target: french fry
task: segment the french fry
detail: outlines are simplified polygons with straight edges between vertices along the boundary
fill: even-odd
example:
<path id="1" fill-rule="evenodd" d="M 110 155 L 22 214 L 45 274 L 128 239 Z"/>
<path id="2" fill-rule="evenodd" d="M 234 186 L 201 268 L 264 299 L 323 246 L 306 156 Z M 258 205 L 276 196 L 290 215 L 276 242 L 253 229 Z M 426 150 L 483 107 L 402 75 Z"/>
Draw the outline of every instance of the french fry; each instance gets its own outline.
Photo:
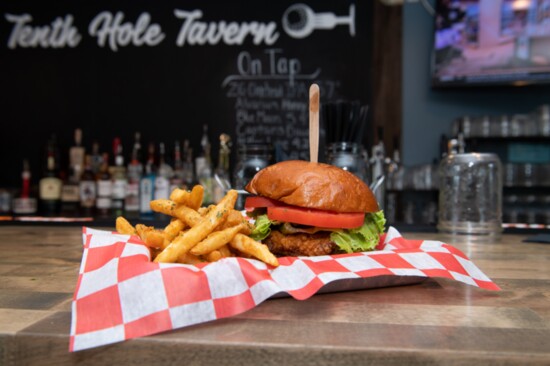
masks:
<path id="1" fill-rule="evenodd" d="M 204 195 L 204 187 L 200 185 L 195 185 L 192 190 L 191 193 L 190 201 L 188 207 L 193 208 L 191 209 L 198 210 L 201 206 L 203 201 Z"/>
<path id="2" fill-rule="evenodd" d="M 175 201 L 164 199 L 158 199 L 150 202 L 150 207 L 153 211 L 157 212 L 174 217 L 175 217 L 175 213 L 176 209 L 178 206 Z"/>
<path id="3" fill-rule="evenodd" d="M 218 247 L 218 251 L 221 253 L 222 257 L 230 257 L 234 256 L 229 247 L 228 244 L 226 244 L 219 248 Z"/>
<path id="4" fill-rule="evenodd" d="M 188 225 L 193 226 L 197 224 L 201 219 L 201 215 L 194 209 L 190 207 L 186 206 L 182 204 L 178 204 L 171 200 L 162 199 L 158 199 L 150 202 L 150 206 L 153 211 L 157 212 L 174 217 L 179 219 Z"/>
<path id="5" fill-rule="evenodd" d="M 149 229 L 146 225 L 141 224 L 137 224 L 135 228 L 138 235 L 143 241 L 145 241 L 144 239 L 146 235 L 146 231 L 150 230 Z"/>
<path id="6" fill-rule="evenodd" d="M 229 243 L 230 246 L 242 252 L 250 255 L 266 263 L 275 267 L 279 265 L 277 258 L 271 253 L 266 245 L 256 241 L 248 236 L 239 233 L 235 235 L 235 236 Z"/>
<path id="7" fill-rule="evenodd" d="M 232 209 L 225 221 L 219 228 L 221 230 L 229 227 L 233 227 L 241 224 L 241 230 L 240 232 L 246 235 L 250 234 L 255 227 L 247 220 L 243 216 L 239 211 Z"/>
<path id="8" fill-rule="evenodd" d="M 116 218 L 116 223 L 115 228 L 116 226 L 116 231 L 121 234 L 132 235 L 138 234 L 136 230 L 124 217 L 120 216 Z"/>
<path id="9" fill-rule="evenodd" d="M 205 216 L 208 212 L 214 208 L 215 208 L 215 205 L 210 205 L 206 207 L 202 207 L 197 210 L 197 211 L 201 216 Z"/>
<path id="10" fill-rule="evenodd" d="M 222 254 L 218 250 L 214 250 L 206 255 L 206 258 L 208 262 L 215 262 L 223 258 Z"/>
<path id="11" fill-rule="evenodd" d="M 169 197 L 171 201 L 181 204 L 187 205 L 189 201 L 189 198 L 191 194 L 191 192 L 183 189 L 177 188 L 175 188 L 171 193 Z"/>
<path id="12" fill-rule="evenodd" d="M 237 197 L 237 191 L 231 189 L 216 206 L 215 209 L 211 210 L 202 220 L 182 235 L 175 239 L 155 258 L 155 262 L 175 262 L 179 257 L 188 252 L 197 244 L 206 237 L 226 218 L 230 211 L 234 207 Z"/>
<path id="13" fill-rule="evenodd" d="M 168 242 L 170 242 L 183 230 L 185 226 L 184 222 L 177 218 L 172 220 L 171 221 L 164 229 L 165 237 Z"/>
<path id="14" fill-rule="evenodd" d="M 176 217 L 185 223 L 189 226 L 192 227 L 198 224 L 203 218 L 197 211 L 189 207 L 182 205 L 177 207 L 175 211 L 175 217 Z"/>
<path id="15" fill-rule="evenodd" d="M 160 230 L 157 230 L 153 227 L 151 227 L 141 224 L 136 225 L 136 230 L 138 234 L 142 240 L 147 246 L 155 248 L 163 248 L 165 243 L 165 237 L 164 232 Z"/>
<path id="16" fill-rule="evenodd" d="M 189 253 L 187 253 L 181 256 L 177 259 L 177 263 L 190 264 L 198 264 L 204 262 L 202 259 Z"/>
<path id="17" fill-rule="evenodd" d="M 173 190 L 170 196 L 170 200 L 178 204 L 184 205 L 193 209 L 197 210 L 201 207 L 204 195 L 204 188 L 199 185 L 195 185 L 191 191 L 187 191 L 182 189 L 177 188 Z"/>
<path id="18" fill-rule="evenodd" d="M 242 230 L 242 226 L 240 223 L 239 225 L 232 227 L 227 228 L 223 230 L 213 232 L 191 249 L 189 253 L 196 255 L 205 255 L 218 249 L 226 244 L 238 233 Z"/>

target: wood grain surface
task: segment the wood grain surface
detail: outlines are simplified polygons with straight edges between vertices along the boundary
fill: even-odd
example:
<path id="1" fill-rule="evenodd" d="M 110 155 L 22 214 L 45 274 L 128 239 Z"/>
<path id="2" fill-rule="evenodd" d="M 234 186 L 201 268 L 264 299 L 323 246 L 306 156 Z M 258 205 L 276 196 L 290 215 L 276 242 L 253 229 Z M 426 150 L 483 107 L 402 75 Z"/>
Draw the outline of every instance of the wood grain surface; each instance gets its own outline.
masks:
<path id="1" fill-rule="evenodd" d="M 371 364 L 406 365 L 485 365 L 489 364 L 508 365 L 550 364 L 550 245 L 523 242 L 524 236 L 507 235 L 490 242 L 479 242 L 427 233 L 402 234 L 407 238 L 441 240 L 460 248 L 494 281 L 503 289 L 499 292 L 491 292 L 446 279 L 431 279 L 412 285 L 317 295 L 305 301 L 283 298 L 269 300 L 239 316 L 75 353 L 68 353 L 71 303 L 82 253 L 81 229 L 76 227 L 18 226 L 0 226 L 0 365 L 82 365 L 120 364 L 159 365 L 163 364 L 208 365 L 367 365 Z"/>

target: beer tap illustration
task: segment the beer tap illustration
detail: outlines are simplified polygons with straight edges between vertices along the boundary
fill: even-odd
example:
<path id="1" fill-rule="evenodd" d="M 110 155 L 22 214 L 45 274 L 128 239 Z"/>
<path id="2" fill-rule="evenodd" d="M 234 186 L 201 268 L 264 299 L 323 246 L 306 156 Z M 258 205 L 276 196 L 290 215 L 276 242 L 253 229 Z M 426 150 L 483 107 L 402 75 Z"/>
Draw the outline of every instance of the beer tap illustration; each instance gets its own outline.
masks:
<path id="1" fill-rule="evenodd" d="M 284 12 L 282 19 L 282 24 L 283 28 L 288 35 L 294 38 L 304 38 L 310 35 L 315 29 L 332 29 L 339 25 L 349 25 L 350 36 L 355 36 L 355 5 L 351 3 L 348 16 L 337 16 L 333 13 L 328 12 L 322 13 L 315 13 L 307 4 L 299 3 L 291 6 Z"/>

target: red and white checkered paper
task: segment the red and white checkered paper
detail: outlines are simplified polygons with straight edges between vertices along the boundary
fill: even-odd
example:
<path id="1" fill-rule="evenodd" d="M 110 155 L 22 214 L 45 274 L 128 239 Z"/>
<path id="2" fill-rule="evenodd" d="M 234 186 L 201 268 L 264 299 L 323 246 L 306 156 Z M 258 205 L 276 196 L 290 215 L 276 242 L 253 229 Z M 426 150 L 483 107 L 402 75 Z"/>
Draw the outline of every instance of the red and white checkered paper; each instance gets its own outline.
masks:
<path id="1" fill-rule="evenodd" d="M 393 227 L 382 237 L 376 251 L 371 252 L 313 257 L 279 257 L 280 267 L 274 268 L 259 261 L 241 258 L 226 258 L 216 262 L 202 265 L 162 264 L 151 262 L 149 251 L 137 237 L 83 228 L 84 251 L 78 280 L 72 304 L 72 318 L 70 344 L 70 351 L 77 351 L 231 316 L 245 312 L 278 293 L 285 292 L 296 299 L 303 300 L 313 295 L 323 286 L 335 280 L 372 277 L 383 275 L 431 277 L 445 277 L 490 290 L 500 290 L 497 286 L 459 250 L 449 245 L 438 241 L 406 240 Z"/>

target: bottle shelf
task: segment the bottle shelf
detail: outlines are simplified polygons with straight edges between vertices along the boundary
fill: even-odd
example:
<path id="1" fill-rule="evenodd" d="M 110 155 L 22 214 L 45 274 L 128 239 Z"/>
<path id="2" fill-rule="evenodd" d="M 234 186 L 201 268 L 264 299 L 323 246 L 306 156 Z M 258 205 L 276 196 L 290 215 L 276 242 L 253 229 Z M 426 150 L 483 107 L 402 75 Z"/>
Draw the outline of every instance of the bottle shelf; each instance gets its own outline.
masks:
<path id="1" fill-rule="evenodd" d="M 73 226 L 109 227 L 114 228 L 115 226 L 116 217 L 97 217 L 85 216 L 81 217 L 53 216 L 26 216 L 0 215 L 0 225 L 50 225 Z M 162 217 L 138 216 L 125 215 L 123 216 L 133 224 L 141 223 L 148 226 L 152 226 L 160 228 L 168 225 L 170 221 L 166 216 Z"/>
<path id="2" fill-rule="evenodd" d="M 535 135 L 537 136 L 475 136 L 465 137 L 464 140 L 468 143 L 501 143 L 506 144 L 515 142 L 530 143 L 546 143 L 550 141 L 550 136 Z"/>

